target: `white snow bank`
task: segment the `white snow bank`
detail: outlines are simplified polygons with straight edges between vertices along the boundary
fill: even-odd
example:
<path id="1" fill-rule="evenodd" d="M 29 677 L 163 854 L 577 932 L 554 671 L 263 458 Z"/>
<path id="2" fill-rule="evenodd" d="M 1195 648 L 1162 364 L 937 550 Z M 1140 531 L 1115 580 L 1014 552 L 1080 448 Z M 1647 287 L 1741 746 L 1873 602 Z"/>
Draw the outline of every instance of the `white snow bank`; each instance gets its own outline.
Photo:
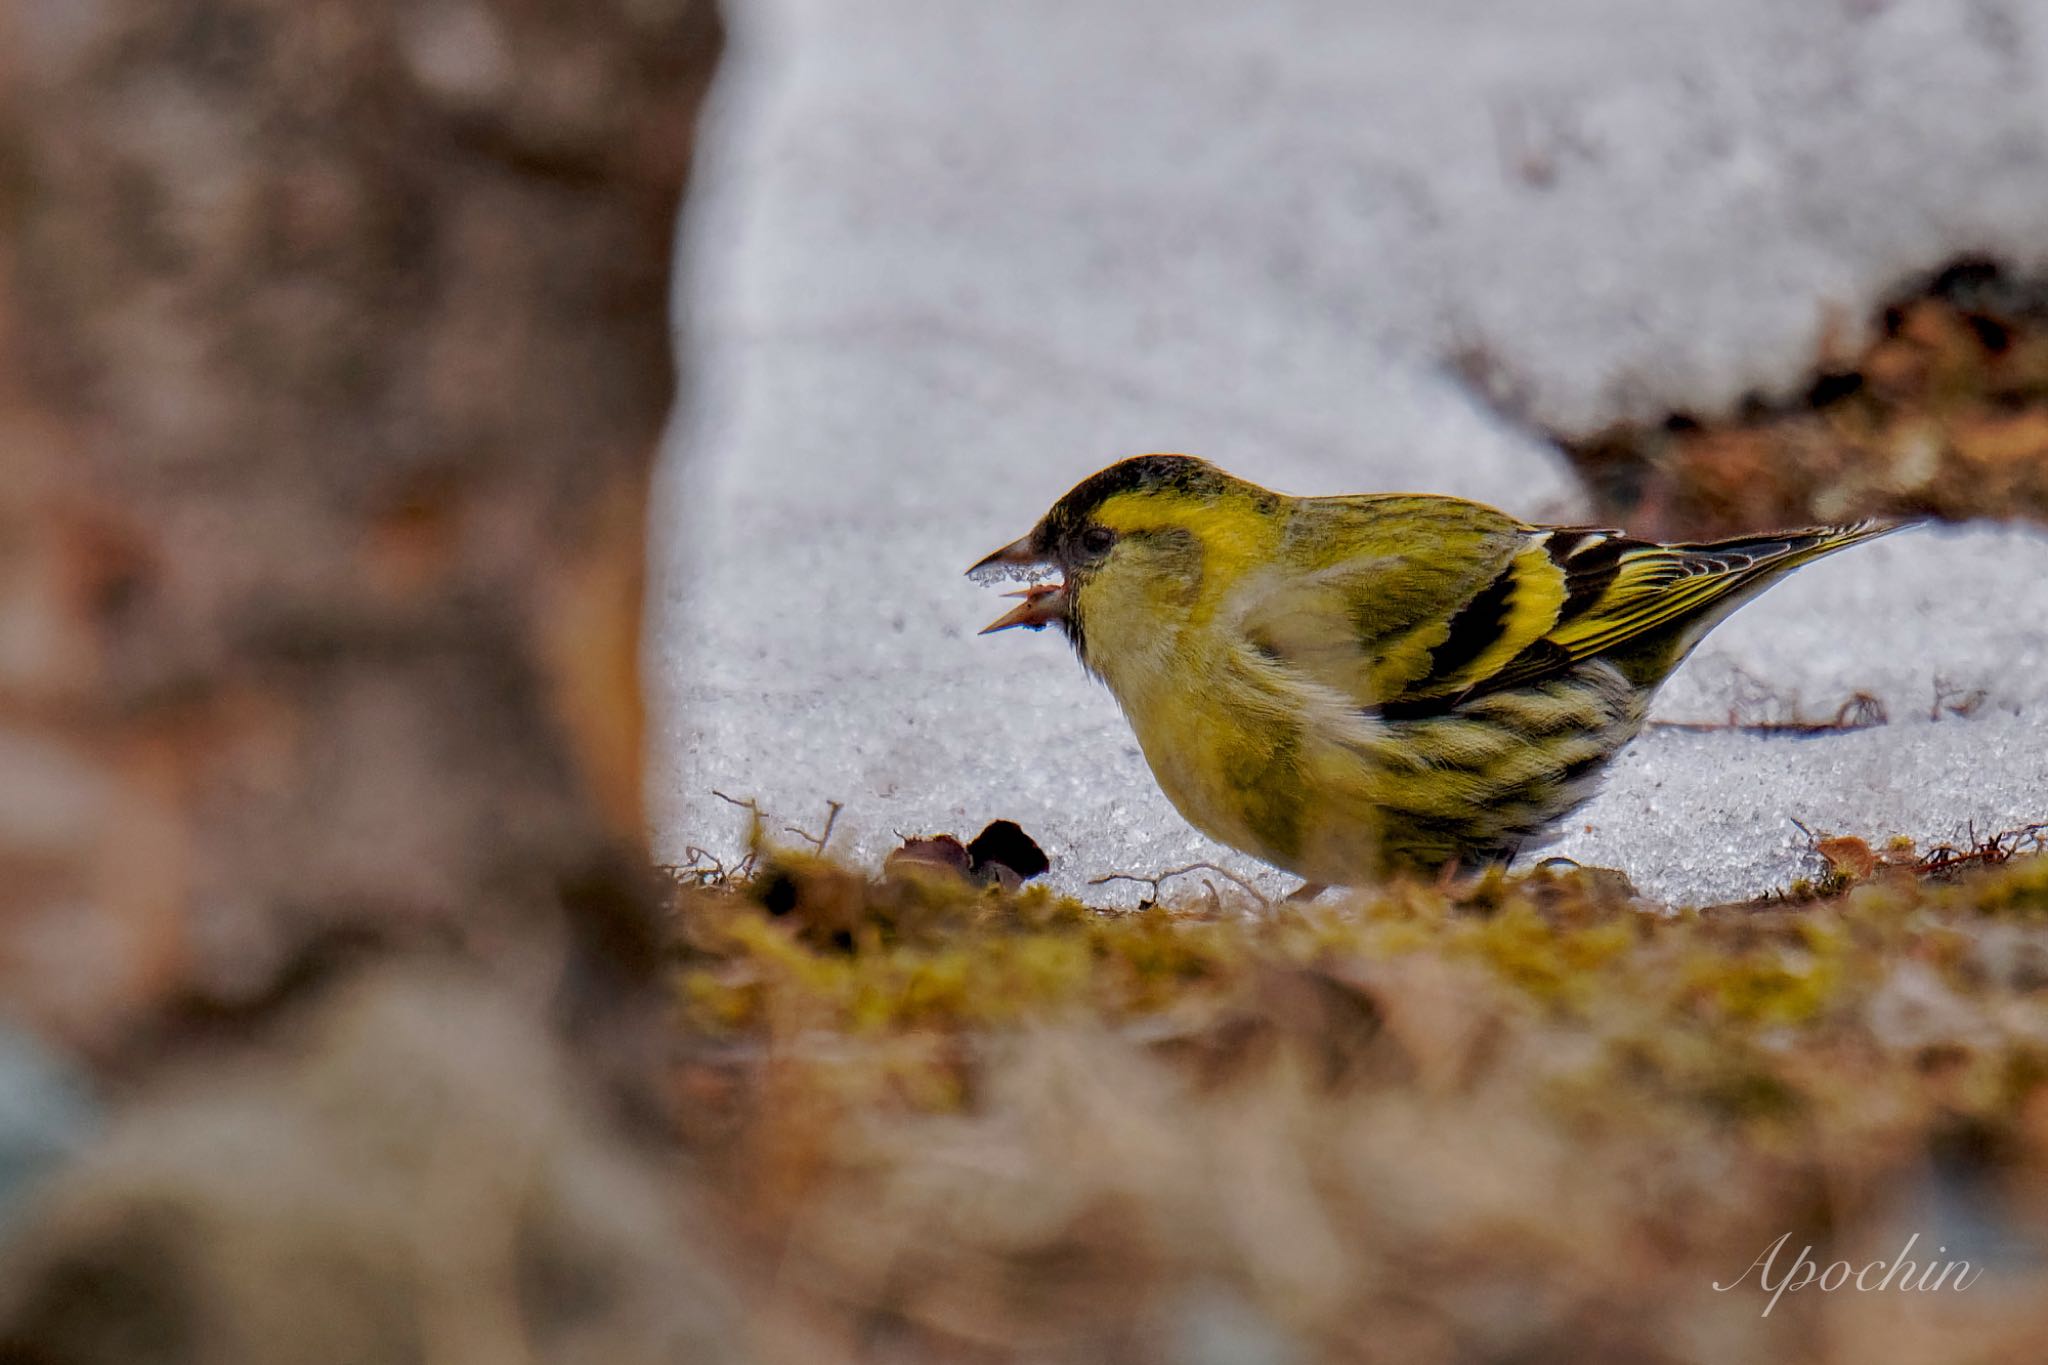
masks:
<path id="1" fill-rule="evenodd" d="M 1500 418 L 1453 376 L 1475 354 L 1523 412 L 1568 431 L 1679 407 L 1714 412 L 1749 390 L 1799 382 L 1829 321 L 1855 323 L 1904 276 L 1973 250 L 2040 267 L 2048 223 L 2048 17 L 2018 4 L 1747 0 L 1410 5 L 1202 0 L 1094 5 L 1075 0 L 737 0 L 734 42 L 703 144 L 680 287 L 692 407 L 656 511 L 665 538 L 648 661 L 657 724 L 651 782 L 660 853 L 734 849 L 744 822 L 714 787 L 815 830 L 829 798 L 846 802 L 834 848 L 873 861 L 904 834 L 1014 818 L 1045 842 L 1062 884 L 1220 855 L 1165 805 L 1108 695 L 1086 681 L 1055 635 L 972 637 L 1001 603 L 959 576 L 970 561 L 1021 532 L 1071 482 L 1127 453 L 1181 449 L 1297 493 L 1409 488 L 1465 493 L 1544 519 L 1580 510 L 1570 479 L 1547 447 Z M 1935 838 L 2044 816 L 2048 540 L 2021 531 L 1905 535 L 1814 566 L 1717 632 L 1658 705 L 1667 719 L 1719 718 L 1754 674 L 1822 716 L 1857 689 L 1882 697 L 1892 725 L 1804 741 L 1658 731 L 1637 744 L 1557 851 L 1625 867 L 1645 889 L 1689 901 L 1762 891 L 1804 870 L 1790 817 L 1831 830 Z M 1968 719 L 1927 720 L 1936 675 L 1989 696 Z"/>

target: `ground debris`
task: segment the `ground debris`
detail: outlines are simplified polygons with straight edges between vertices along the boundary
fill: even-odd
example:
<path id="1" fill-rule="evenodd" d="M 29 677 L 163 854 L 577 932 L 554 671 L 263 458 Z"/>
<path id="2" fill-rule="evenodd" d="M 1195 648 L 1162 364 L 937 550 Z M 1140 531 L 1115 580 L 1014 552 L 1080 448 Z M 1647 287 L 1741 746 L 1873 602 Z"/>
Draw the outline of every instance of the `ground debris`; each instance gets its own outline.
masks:
<path id="1" fill-rule="evenodd" d="M 1010 890 L 1009 875 L 1020 883 L 1041 875 L 1050 868 L 1050 860 L 1039 845 L 1015 822 L 1005 819 L 989 823 L 966 848 L 970 861 L 969 873 L 978 878 L 999 880 Z"/>
<path id="2" fill-rule="evenodd" d="M 2048 851 L 2048 822 L 2037 822 L 1979 837 L 1972 828 L 1964 834 L 1962 843 L 1945 842 L 1925 851 L 1914 864 L 1914 870 L 1924 875 L 1945 875 L 1970 866 L 1996 867 L 2006 863 L 2018 856 Z"/>
<path id="3" fill-rule="evenodd" d="M 1734 1357 L 1838 1359 L 1811 1315 L 1761 1320 L 1762 1300 L 1710 1294 L 1786 1231 L 1818 1248 L 1884 1234 L 1885 1200 L 1911 1197 L 1960 1124 L 1982 1134 L 1981 1179 L 2017 1189 L 2048 1165 L 2048 1065 L 2048 862 L 2012 833 L 1970 843 L 2006 853 L 1921 879 L 1917 853 L 1847 835 L 1814 836 L 1815 849 L 1850 882 L 1831 898 L 1718 913 L 1645 907 L 1625 879 L 1563 866 L 1452 889 L 1421 881 L 1242 914 L 1171 872 L 1152 879 L 1149 908 L 1109 913 L 1043 892 L 972 888 L 961 876 L 876 879 L 797 854 L 781 911 L 751 892 L 680 890 L 694 945 L 683 965 L 682 1085 L 696 1101 L 693 1151 L 767 1247 L 785 1294 L 852 1334 L 886 1321 L 892 1341 L 936 1359 L 1046 1345 L 1128 1359 L 1194 1296 L 1223 1294 L 1311 1359 L 1333 1339 L 1408 1342 L 1356 1358 L 1675 1360 L 1659 1343 L 1709 1328 L 1747 1341 Z M 1486 1285 L 1545 1285 L 1480 1356 L 1444 1349 L 1428 1329 Z M 802 904 L 821 895 L 855 898 L 863 930 L 836 949 L 804 930 Z M 1626 1304 L 1594 1349 L 1572 1304 Z M 2031 1204 L 2005 1203 L 2006 1236 L 2048 1224 Z M 1944 1317 L 1944 1332 L 2003 1342 L 1979 1319 Z"/>
<path id="4" fill-rule="evenodd" d="M 884 861 L 884 876 L 916 868 L 953 874 L 980 885 L 993 885 L 1012 891 L 1051 868 L 1049 859 L 1040 846 L 1014 822 L 1006 819 L 991 822 L 969 844 L 950 834 L 907 837 Z"/>
<path id="5" fill-rule="evenodd" d="M 1723 721 L 1650 720 L 1645 728 L 1693 733 L 1735 732 L 1761 736 L 1807 736 L 1872 728 L 1889 724 L 1889 714 L 1882 700 L 1870 692 L 1859 690 L 1840 703 L 1830 715 L 1815 720 L 1803 713 L 1798 693 L 1784 691 L 1740 669 L 1733 670 L 1739 695 L 1730 706 Z"/>
<path id="6" fill-rule="evenodd" d="M 1985 259 L 1964 259 L 1907 286 L 1880 308 L 1861 344 L 1838 325 L 1824 339 L 1809 384 L 1789 399 L 1756 398 L 1727 418 L 1675 412 L 1659 424 L 1618 426 L 1585 438 L 1560 440 L 1594 493 L 1600 516 L 1659 539 L 1700 538 L 1877 515 L 2048 519 L 2048 287 Z"/>
<path id="7" fill-rule="evenodd" d="M 1114 872 L 1090 879 L 1089 886 L 1101 886 L 1124 882 L 1140 884 L 1148 887 L 1148 894 L 1140 903 L 1140 909 L 1149 909 L 1157 906 L 1164 886 L 1170 880 L 1199 872 L 1210 873 L 1232 884 L 1263 908 L 1270 908 L 1271 900 L 1248 880 L 1214 862 L 1198 861 L 1150 875 Z M 1202 884 L 1212 910 L 1221 910 L 1221 903 L 1215 885 L 1205 879 Z"/>

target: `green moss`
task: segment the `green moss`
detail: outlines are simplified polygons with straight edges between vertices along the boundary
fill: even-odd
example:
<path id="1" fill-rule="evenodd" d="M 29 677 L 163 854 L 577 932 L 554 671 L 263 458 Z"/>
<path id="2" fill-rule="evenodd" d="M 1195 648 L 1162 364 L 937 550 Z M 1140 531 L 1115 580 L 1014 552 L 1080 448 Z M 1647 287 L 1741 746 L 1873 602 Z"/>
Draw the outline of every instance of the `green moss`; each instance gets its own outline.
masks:
<path id="1" fill-rule="evenodd" d="M 1888 872 L 1830 900 L 1681 912 L 1646 908 L 1612 875 L 1582 871 L 1483 881 L 1460 892 L 1407 882 L 1331 902 L 1250 910 L 1203 901 L 1113 913 L 1035 887 L 1013 894 L 919 868 L 878 879 L 817 857 L 775 854 L 744 885 L 679 890 L 678 1010 L 691 1036 L 732 1039 L 959 1037 L 1060 1023 L 1119 1026 L 1170 1013 L 1178 1037 L 1278 1024 L 1296 1005 L 1275 1004 L 1274 980 L 1331 979 L 1372 1017 L 1413 1007 L 1379 997 L 1410 963 L 1464 984 L 1442 1017 L 1491 1016 L 1514 1038 L 1548 1029 L 1556 1062 L 1547 1080 L 1564 1111 L 1650 1125 L 1697 1121 L 1782 1133 L 1787 1123 L 1827 1125 L 1879 1100 L 1912 1114 L 1964 1108 L 1995 1122 L 2040 1086 L 2048 1061 L 2015 1045 L 1944 1062 L 1938 1048 L 1903 1070 L 1880 1021 L 1898 964 L 1921 963 L 1984 1022 L 1969 1036 L 2006 1037 L 2019 1010 L 2048 1034 L 2048 1008 L 2017 984 L 1992 979 L 1979 961 L 1979 927 L 1989 915 L 2031 926 L 2048 903 L 2048 858 L 2030 857 L 1933 881 Z M 974 1091 L 953 1052 L 912 1051 L 886 1089 L 900 1102 L 964 1104 Z M 1318 1045 L 1343 1050 L 1377 1034 L 1333 1032 Z"/>
<path id="2" fill-rule="evenodd" d="M 1509 981 L 1545 1001 L 1564 1002 L 1584 999 L 1603 975 L 1602 970 L 1636 941 L 1639 928 L 1631 911 L 1597 924 L 1565 925 L 1525 900 L 1513 899 L 1491 917 L 1466 927 L 1467 944 L 1453 944 L 1474 952 Z"/>
<path id="3" fill-rule="evenodd" d="M 2038 915 L 2048 911 L 2048 854 L 2013 860 L 1973 891 L 1974 898 L 1981 909 L 1992 914 Z"/>

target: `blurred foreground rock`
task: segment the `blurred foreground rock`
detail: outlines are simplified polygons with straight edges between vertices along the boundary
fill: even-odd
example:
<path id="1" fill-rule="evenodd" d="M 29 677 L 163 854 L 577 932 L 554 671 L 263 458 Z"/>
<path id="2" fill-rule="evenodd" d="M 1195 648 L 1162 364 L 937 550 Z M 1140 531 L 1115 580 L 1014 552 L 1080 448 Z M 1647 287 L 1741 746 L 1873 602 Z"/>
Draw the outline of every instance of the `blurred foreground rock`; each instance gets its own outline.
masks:
<path id="1" fill-rule="evenodd" d="M 83 1118 L 24 1092 L 0 1117 L 7 1242 L 0 1250 L 0 1359 L 42 1362 L 646 1361 L 719 1358 L 716 1301 L 676 1187 L 643 1164 L 608 1103 L 644 1077 L 658 956 L 641 846 L 638 657 L 644 482 L 673 394 L 667 287 L 674 217 L 719 27 L 704 0 L 111 0 L 0 5 L 0 1010 L 46 1045 L 91 1059 L 115 1100 L 108 1139 L 86 1147 Z"/>
<path id="2" fill-rule="evenodd" d="M 730 1359 L 728 1313 L 714 1268 L 699 1258 L 701 1232 L 670 1172 L 644 1161 L 609 1133 L 576 1083 L 574 1058 L 507 993 L 471 975 L 408 968 L 344 988 L 274 1047 L 198 1074 L 188 1069 L 130 1108 L 109 1138 L 44 1191 L 32 1228 L 0 1265 L 0 1358 L 24 1364 L 356 1365 L 360 1362 L 588 1362 L 606 1365 Z"/>
<path id="3" fill-rule="evenodd" d="M 672 395 L 667 282 L 675 209 L 718 26 L 702 0 L 610 0 L 566 9 L 540 1 L 20 0 L 0 12 L 0 151 L 10 187 L 0 205 L 0 981 L 0 999 L 44 1031 L 102 1050 L 176 1002 L 216 1011 L 256 1007 L 342 942 L 452 944 L 540 987 L 559 974 L 564 907 L 614 945 L 643 911 L 629 884 L 640 841 L 637 653 L 644 479 Z"/>

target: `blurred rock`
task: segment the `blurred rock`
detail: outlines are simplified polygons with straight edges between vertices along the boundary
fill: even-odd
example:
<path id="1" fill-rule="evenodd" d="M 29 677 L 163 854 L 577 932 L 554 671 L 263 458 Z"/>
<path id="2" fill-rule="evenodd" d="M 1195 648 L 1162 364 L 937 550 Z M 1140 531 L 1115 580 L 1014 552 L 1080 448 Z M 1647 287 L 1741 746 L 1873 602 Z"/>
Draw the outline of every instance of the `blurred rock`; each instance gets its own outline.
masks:
<path id="1" fill-rule="evenodd" d="M 0 1356 L 13 1363 L 255 1365 L 378 1365 L 382 1362 L 712 1362 L 737 1358 L 722 1277 L 703 1249 L 702 1217 L 675 1178 L 608 1133 L 578 1081 L 576 1062 L 511 994 L 470 974 L 409 968 L 346 984 L 274 1046 L 207 1074 L 188 1071 L 129 1108 L 109 1135 L 46 1188 L 0 1267 Z"/>
<path id="2" fill-rule="evenodd" d="M 235 1010 L 261 1001 L 329 937 L 455 944 L 537 984 L 558 975 L 565 902 L 582 898 L 612 942 L 644 905 L 628 884 L 641 839 L 637 663 L 644 480 L 672 394 L 667 285 L 675 209 L 719 29 L 703 0 L 607 0 L 566 9 L 537 0 L 117 0 L 89 6 L 30 0 L 12 7 L 0 78 L 0 132 L 9 186 L 0 210 L 0 735 L 7 773 L 0 822 L 0 992 L 38 1026 L 103 1049 L 176 999 Z"/>

